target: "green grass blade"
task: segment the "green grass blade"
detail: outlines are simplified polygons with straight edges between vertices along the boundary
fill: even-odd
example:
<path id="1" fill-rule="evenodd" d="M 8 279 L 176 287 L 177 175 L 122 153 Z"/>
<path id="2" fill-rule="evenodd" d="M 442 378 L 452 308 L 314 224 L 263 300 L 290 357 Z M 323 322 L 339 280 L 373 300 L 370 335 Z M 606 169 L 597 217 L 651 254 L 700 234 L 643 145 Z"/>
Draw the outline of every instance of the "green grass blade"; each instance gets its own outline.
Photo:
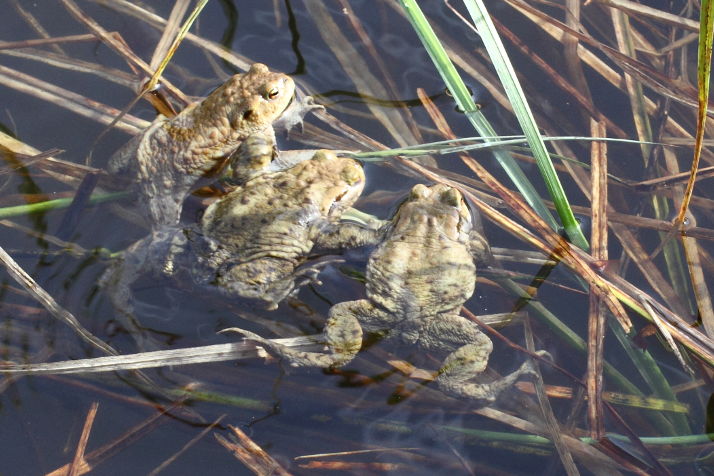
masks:
<path id="1" fill-rule="evenodd" d="M 677 401 L 677 396 L 656 362 L 654 358 L 649 351 L 637 347 L 635 343 L 629 338 L 618 324 L 609 320 L 609 327 L 635 367 L 652 391 L 652 396 L 671 401 Z M 672 424 L 674 429 L 674 434 L 681 435 L 689 434 L 691 431 L 686 415 L 675 413 L 666 416 Z"/>
<path id="2" fill-rule="evenodd" d="M 474 102 L 465 85 L 415 0 L 399 0 L 399 2 L 449 90 L 452 94 L 457 104 L 464 112 L 478 133 L 485 137 L 497 136 L 494 130 Z M 494 155 L 507 174 L 526 201 L 553 229 L 557 229 L 557 223 L 532 185 L 508 151 L 496 150 Z"/>
<path id="3" fill-rule="evenodd" d="M 704 138 L 706 117 L 709 94 L 711 69 L 712 47 L 714 39 L 714 5 L 711 0 L 702 0 L 700 10 L 700 27 L 698 49 L 698 66 L 697 70 L 698 84 L 698 102 L 697 127 L 695 139 L 694 156 L 689 179 L 676 221 L 680 224 L 684 223 L 686 213 L 693 190 Z"/>
<path id="4" fill-rule="evenodd" d="M 490 58 L 503 85 L 518 121 L 525 134 L 545 183 L 568 236 L 574 244 L 585 250 L 589 248 L 587 241 L 579 227 L 557 175 L 534 118 L 507 54 L 494 25 L 490 18 L 482 0 L 464 0 L 467 9 L 483 41 Z"/>
<path id="5" fill-rule="evenodd" d="M 69 197 L 29 204 L 0 208 L 0 218 L 5 218 L 49 211 L 68 207 L 75 198 Z M 115 192 L 111 193 L 96 195 L 92 195 L 89 201 L 90 204 L 96 204 L 108 201 L 117 200 L 129 196 L 131 192 Z"/>

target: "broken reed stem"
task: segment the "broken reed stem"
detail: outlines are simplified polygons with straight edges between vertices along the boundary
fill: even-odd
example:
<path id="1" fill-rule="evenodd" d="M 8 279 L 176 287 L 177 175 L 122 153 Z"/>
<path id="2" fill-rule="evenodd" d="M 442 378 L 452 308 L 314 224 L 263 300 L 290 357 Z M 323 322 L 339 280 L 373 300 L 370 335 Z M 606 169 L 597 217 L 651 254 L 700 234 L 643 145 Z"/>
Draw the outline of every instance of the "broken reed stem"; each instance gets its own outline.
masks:
<path id="1" fill-rule="evenodd" d="M 591 292 L 588 326 L 588 342 L 587 379 L 588 409 L 587 413 L 590 430 L 590 436 L 597 441 L 601 440 L 604 436 L 602 389 L 603 377 L 603 356 L 605 332 L 605 307 L 600 297 Z M 607 193 L 607 146 L 605 142 L 593 142 L 591 146 L 592 222 L 592 233 L 591 242 L 593 259 L 604 261 L 608 260 Z M 604 123 L 591 121 L 591 136 L 596 137 L 606 137 L 606 131 Z"/>
<path id="2" fill-rule="evenodd" d="M 229 425 L 229 429 L 231 430 L 236 441 L 230 441 L 218 434 L 214 434 L 217 441 L 236 458 L 238 459 L 255 474 L 260 474 L 282 476 L 290 476 L 290 473 L 284 469 L 281 465 L 239 428 Z"/>
<path id="3" fill-rule="evenodd" d="M 165 418 L 166 415 L 171 415 L 177 410 L 183 402 L 181 400 L 166 407 L 157 407 L 158 411 L 152 414 L 145 420 L 135 425 L 111 441 L 85 455 L 85 456 L 80 468 L 82 472 L 79 474 L 85 474 L 96 468 L 103 462 L 109 459 L 120 451 L 128 447 L 155 429 L 161 424 L 167 423 L 177 417 L 174 415 L 170 418 Z M 69 469 L 69 463 L 46 474 L 45 476 L 66 476 Z"/>
<path id="4" fill-rule="evenodd" d="M 72 35 L 48 38 L 9 42 L 0 41 L 0 50 L 7 49 L 15 49 L 49 45 L 61 43 L 83 42 L 88 41 L 96 41 L 96 36 L 91 34 L 79 34 L 77 35 Z"/>
<path id="5" fill-rule="evenodd" d="M 92 426 L 98 410 L 98 402 L 93 402 L 87 414 L 81 435 L 77 445 L 76 451 L 74 457 L 67 474 L 69 476 L 79 476 L 80 474 L 84 474 L 83 465 L 85 462 L 84 456 Z"/>

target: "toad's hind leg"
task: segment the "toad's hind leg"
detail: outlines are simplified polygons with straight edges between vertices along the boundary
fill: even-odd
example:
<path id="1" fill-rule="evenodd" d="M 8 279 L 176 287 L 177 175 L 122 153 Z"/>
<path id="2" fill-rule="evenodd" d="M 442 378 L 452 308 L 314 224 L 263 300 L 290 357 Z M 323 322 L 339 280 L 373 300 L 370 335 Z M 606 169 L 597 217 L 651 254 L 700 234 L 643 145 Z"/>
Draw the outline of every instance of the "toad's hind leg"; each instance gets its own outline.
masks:
<path id="1" fill-rule="evenodd" d="M 533 375 L 535 370 L 530 360 L 523 363 L 519 369 L 499 379 L 489 383 L 480 383 L 468 381 L 485 369 L 482 352 L 477 345 L 469 344 L 458 349 L 447 357 L 443 363 L 440 373 L 436 380 L 439 387 L 444 392 L 457 397 L 469 399 L 482 407 L 493 403 L 503 391 L 509 388 L 521 377 L 525 375 Z M 538 355 L 545 355 L 544 351 L 539 351 Z"/>
<path id="2" fill-rule="evenodd" d="M 457 315 L 440 316 L 438 328 L 443 331 L 448 331 L 451 337 L 442 339 L 437 335 L 431 335 L 433 342 L 441 341 L 446 343 L 451 339 L 451 344 L 462 344 L 446 357 L 441 366 L 436 382 L 442 391 L 453 396 L 468 399 L 481 406 L 492 404 L 502 392 L 513 385 L 523 374 L 531 374 L 535 371 L 529 361 L 525 363 L 516 371 L 495 381 L 488 383 L 480 383 L 472 380 L 486 369 L 489 357 L 493 347 L 492 341 L 471 322 Z M 432 333 L 439 334 L 437 329 L 432 328 Z"/>
<path id="3" fill-rule="evenodd" d="M 362 330 L 358 317 L 363 313 L 371 310 L 371 306 L 366 300 L 338 303 L 331 308 L 323 333 L 328 352 L 308 352 L 295 350 L 247 331 L 238 328 L 226 329 L 226 331 L 234 331 L 243 334 L 248 340 L 258 343 L 270 354 L 286 361 L 293 367 L 339 367 L 351 361 L 358 353 L 362 344 Z"/>

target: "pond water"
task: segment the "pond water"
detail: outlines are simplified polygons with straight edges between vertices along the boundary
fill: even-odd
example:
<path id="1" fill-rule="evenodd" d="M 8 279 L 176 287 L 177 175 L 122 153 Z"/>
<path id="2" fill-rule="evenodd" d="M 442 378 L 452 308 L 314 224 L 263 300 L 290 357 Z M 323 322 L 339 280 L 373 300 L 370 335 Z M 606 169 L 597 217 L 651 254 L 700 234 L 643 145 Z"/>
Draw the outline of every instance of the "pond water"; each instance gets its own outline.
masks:
<path id="1" fill-rule="evenodd" d="M 448 397 L 418 378 L 410 378 L 388 363 L 398 358 L 435 370 L 440 360 L 405 346 L 395 348 L 391 342 L 374 342 L 342 370 L 299 369 L 257 359 L 147 370 L 146 375 L 165 392 L 161 396 L 126 373 L 23 377 L 0 380 L 0 475 L 47 474 L 72 461 L 89 407 L 99 404 L 84 456 L 95 474 L 148 474 L 167 461 L 163 474 L 253 474 L 213 437 L 230 438 L 229 424 L 242 430 L 290 473 L 423 474 L 567 474 L 551 444 L 529 442 L 507 420 L 507 415 L 546 428 L 535 394 L 523 385 L 508 391 L 494 407 L 503 414 L 476 413 L 473 403 Z M 408 21 L 391 1 L 278 2 L 221 0 L 207 4 L 192 32 L 239 55 L 246 63 L 261 62 L 292 77 L 339 121 L 389 148 L 442 140 L 416 92 L 420 88 L 432 99 L 458 137 L 477 135 L 463 114 L 458 112 Z M 0 245 L 54 298 L 96 336 L 126 354 L 138 351 L 136 341 L 98 282 L 110 263 L 107 251 L 118 252 L 147 234 L 147 229 L 126 218 L 134 204 L 124 201 L 87 207 L 72 225 L 64 209 L 16 216 L 1 222 Z M 132 286 L 134 311 L 145 332 L 167 349 L 233 342 L 238 335 L 216 333 L 228 327 L 242 327 L 269 337 L 320 333 L 331 304 L 364 297 L 364 286 L 351 272 L 363 273 L 370 248 L 347 253 L 343 264 L 329 266 L 320 274 L 321 286 L 307 286 L 271 312 L 150 276 L 143 276 Z M 60 159 L 101 168 L 131 134 L 68 110 L 66 99 L 54 102 L 0 82 L 0 128 L 37 150 L 62 149 Z M 116 53 L 96 40 L 32 50 L 0 49 L 0 74 L 10 68 L 120 110 L 133 100 L 130 69 Z M 504 2 L 487 2 L 491 12 L 535 52 L 532 56 L 507 45 L 539 123 L 549 135 L 591 135 L 581 106 L 529 60 L 535 53 L 563 72 L 562 46 Z M 1 276 L 0 332 L 3 359 L 30 363 L 102 356 L 49 314 L 6 273 Z M 704 433 L 708 389 L 687 373 L 661 341 L 643 331 L 633 352 L 644 346 L 684 406 L 671 411 L 644 409 L 635 404 L 614 406 L 621 421 L 607 413 L 605 429 L 624 434 L 623 422 L 639 437 L 670 437 Z M 475 71 L 488 79 L 495 75 L 484 63 L 480 39 L 441 2 L 420 2 L 441 38 L 461 57 L 466 79 L 487 118 L 501 135 L 520 133 L 515 119 L 498 101 L 500 91 L 469 76 Z M 52 37 L 85 34 L 88 30 L 58 2 L 0 2 L 5 19 L 0 26 L 0 41 L 13 42 L 39 38 L 26 19 L 33 17 Z M 366 187 L 355 208 L 388 219 L 414 184 L 433 182 L 396 162 L 365 163 Z M 163 75 L 188 96 L 204 96 L 239 69 L 186 40 Z M 538 301 L 582 339 L 587 339 L 588 298 L 575 274 L 560 264 L 538 291 Z M 31 165 L 25 167 L 6 150 L 0 207 L 73 195 L 76 189 Z M 107 31 L 118 33 L 136 55 L 148 61 L 161 34 L 143 14 L 135 17 L 117 3 L 85 1 L 78 6 Z M 677 474 L 711 474 L 712 446 L 701 439 L 685 447 L 652 445 L 650 455 L 614 439 L 646 471 L 656 471 L 653 454 Z M 341 123 L 328 124 L 308 114 L 304 130 L 277 134 L 280 149 L 316 148 L 367 150 L 369 146 L 351 139 Z M 565 374 L 542 364 L 543 379 L 553 389 L 573 390 L 576 394 L 549 398 L 564 434 L 588 436 L 586 405 L 577 393 L 580 388 Z M 579 379 L 586 373 L 587 357 L 530 311 L 529 318 L 537 349 L 547 349 L 556 364 Z M 631 139 L 638 137 L 626 95 L 588 68 L 590 91 L 599 109 Z M 649 385 L 623 344 L 608 330 L 604 359 L 643 395 L 671 401 Z M 519 300 L 494 284 L 499 274 L 482 276 L 466 308 L 478 315 L 512 311 Z M 609 149 L 611 174 L 634 181 L 646 179 L 638 145 L 613 143 Z M 656 296 L 657 290 L 646 269 L 630 264 L 619 238 L 612 237 L 609 255 L 627 280 Z M 654 217 L 650 195 L 614 185 L 611 200 L 618 212 Z M 503 376 L 517 368 L 527 356 L 495 337 L 489 368 Z M 455 155 L 420 162 L 464 181 L 477 178 Z M 492 247 L 532 250 L 529 246 L 486 219 L 483 224 Z M 695 205 L 699 228 L 711 227 L 710 192 L 703 181 Z M 503 266 L 526 285 L 540 267 L 517 257 Z M 51 58 L 66 65 L 68 57 L 100 66 L 109 77 L 55 65 Z M 509 187 L 510 183 L 488 151 L 471 154 Z M 563 169 L 566 191 L 575 204 L 589 208 L 589 201 Z M 572 142 L 558 152 L 589 163 L 589 145 Z M 661 238 L 653 228 L 631 229 L 651 253 Z M 518 345 L 525 346 L 523 320 L 498 330 Z M 675 104 L 669 113 L 692 131 L 694 112 Z M 578 454 L 576 461 L 582 472 L 615 471 Z M 156 115 L 149 103 L 139 101 L 130 113 L 149 122 Z M 166 19 L 174 2 L 158 1 L 141 5 Z M 667 306 L 691 316 L 691 297 L 681 294 Z M 545 189 L 532 162 L 520 161 L 525 172 L 545 197 Z M 182 220 L 194 222 L 204 205 L 190 198 Z M 631 392 L 608 373 L 604 390 L 628 396 Z M 711 256 L 700 241 L 705 280 L 711 273 Z M 687 165 L 692 152 L 688 146 L 672 152 Z M 631 313 L 636 332 L 647 328 L 647 321 Z M 171 405 L 165 394 L 178 398 L 187 389 L 183 405 Z M 587 10 L 590 20 L 602 22 L 603 10 Z M 666 266 L 661 255 L 652 262 L 664 274 Z M 71 254 L 55 237 L 78 246 Z M 37 59 L 14 53 L 50 52 Z M 663 116 L 652 113 L 653 128 L 658 128 Z M 650 41 L 662 40 L 655 31 L 647 31 Z"/>

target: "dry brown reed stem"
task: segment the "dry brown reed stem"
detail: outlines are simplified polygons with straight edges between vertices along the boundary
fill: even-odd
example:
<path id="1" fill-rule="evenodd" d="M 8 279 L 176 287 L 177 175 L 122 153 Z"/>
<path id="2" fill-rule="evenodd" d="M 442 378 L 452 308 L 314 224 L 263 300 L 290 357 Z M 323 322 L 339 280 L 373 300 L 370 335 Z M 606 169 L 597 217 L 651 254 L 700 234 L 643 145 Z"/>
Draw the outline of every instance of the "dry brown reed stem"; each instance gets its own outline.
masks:
<path id="1" fill-rule="evenodd" d="M 134 76 L 124 71 L 71 57 L 57 54 L 42 49 L 28 48 L 16 50 L 0 50 L 1 55 L 16 57 L 38 62 L 58 68 L 75 72 L 90 74 L 94 75 L 106 81 L 118 84 L 129 89 L 133 90 L 137 82 Z M 96 37 L 92 38 L 96 42 Z"/>
<path id="2" fill-rule="evenodd" d="M 588 397 L 588 419 L 590 430 L 590 436 L 597 441 L 603 438 L 604 431 L 602 391 L 603 377 L 603 356 L 605 333 L 605 309 L 600 298 L 591 293 L 588 320 L 588 355 L 586 384 Z M 591 146 L 592 220 L 591 252 L 594 259 L 604 262 L 608 260 L 608 244 L 607 155 L 606 142 L 593 142 Z M 604 124 L 591 121 L 591 136 L 596 137 L 606 137 L 606 128 Z"/>
<path id="3" fill-rule="evenodd" d="M 72 111 L 73 112 L 105 124 L 110 124 L 120 111 L 116 109 L 97 102 L 76 93 L 13 69 L 0 65 L 0 78 L 4 85 Z M 125 116 L 116 124 L 117 128 L 133 135 L 149 124 L 145 121 L 131 116 Z"/>
<path id="4" fill-rule="evenodd" d="M 87 42 L 85 41 L 96 41 L 96 36 L 91 34 L 79 34 L 77 35 L 72 35 L 39 39 L 10 42 L 0 41 L 0 50 L 25 48 L 37 46 L 52 45 L 60 43 Z"/>
<path id="5" fill-rule="evenodd" d="M 127 61 L 130 66 L 137 67 L 145 74 L 150 77 L 153 73 L 149 65 L 131 51 L 124 42 L 120 40 L 103 28 L 95 21 L 84 13 L 76 4 L 73 0 L 60 0 L 66 9 L 78 20 L 82 23 L 109 47 Z M 185 105 L 191 103 L 182 92 L 166 79 L 162 83 L 171 94 Z"/>
<path id="6" fill-rule="evenodd" d="M 534 8 L 521 0 L 506 0 L 506 3 L 528 18 L 545 32 L 556 40 L 562 42 L 565 35 L 576 35 L 582 41 L 586 40 L 593 46 L 600 46 L 599 42 L 568 28 L 567 26 Z M 613 69 L 591 51 L 581 44 L 578 49 L 578 53 L 583 62 L 592 68 L 604 79 L 618 89 L 624 90 L 624 80 L 622 75 Z M 685 126 L 681 125 L 670 116 L 668 116 L 665 125 L 666 129 L 673 135 L 689 139 L 693 137 Z M 668 97 L 677 96 L 672 90 L 651 81 L 647 78 L 638 77 L 640 80 L 644 79 L 652 89 Z M 656 112 L 657 106 L 652 100 L 645 96 L 644 99 L 647 113 Z M 692 91 L 691 98 L 687 103 L 692 108 L 696 107 L 696 91 Z M 702 157 L 712 163 L 712 155 L 708 154 Z M 671 86 L 671 81 L 665 78 L 665 85 L 669 82 Z M 675 98 L 680 101 L 685 94 Z M 632 70 L 627 72 L 635 73 L 636 69 Z"/>
<path id="7" fill-rule="evenodd" d="M 643 142 L 652 142 L 652 133 L 648 115 L 644 105 L 644 95 L 641 83 L 629 73 L 625 72 L 624 75 L 626 92 L 629 99 L 632 115 L 639 140 Z M 613 9 L 610 13 L 618 48 L 623 55 L 632 58 L 636 55 L 628 18 L 624 13 Z M 646 167 L 650 154 L 651 146 L 647 144 L 641 144 L 642 155 Z"/>
<path id="8" fill-rule="evenodd" d="M 583 65 L 577 53 L 579 46 L 579 39 L 574 36 L 567 36 L 563 38 L 563 55 L 569 78 L 573 86 L 586 101 L 589 107 L 586 106 L 586 110 L 591 113 L 589 115 L 584 111 L 580 111 L 580 113 L 586 123 L 590 124 L 590 117 L 593 117 L 602 122 L 605 116 L 601 114 L 593 114 L 589 109 L 594 109 L 594 105 L 587 80 L 583 69 Z M 581 23 L 581 0 L 566 0 L 565 7 L 565 20 L 567 25 L 574 30 L 579 30 Z M 608 123 L 608 128 L 611 127 Z M 613 132 L 617 133 L 614 129 Z"/>
<path id="9" fill-rule="evenodd" d="M 562 437 L 564 442 L 572 454 L 589 467 L 594 469 L 597 468 L 601 473 L 595 472 L 597 474 L 621 475 L 620 470 L 624 468 L 608 456 L 592 446 L 588 445 L 576 438 L 567 434 L 563 434 Z M 473 413 L 498 421 L 527 433 L 540 435 L 545 438 L 550 438 L 544 428 L 531 422 L 490 407 L 486 407 L 478 410 L 474 410 Z M 645 474 L 641 472 L 639 474 Z"/>
<path id="10" fill-rule="evenodd" d="M 41 232 L 33 228 L 27 227 L 9 220 L 4 219 L 0 219 L 0 225 L 9 228 L 14 229 L 31 237 L 34 237 L 38 239 L 43 239 L 49 243 L 53 244 L 62 250 L 62 252 L 77 257 L 85 257 L 89 255 L 90 251 L 77 244 L 60 239 L 45 232 Z"/>
<path id="11" fill-rule="evenodd" d="M 415 471 L 415 468 L 399 463 L 363 462 L 329 461 L 312 461 L 308 463 L 300 465 L 300 469 L 312 469 L 324 471 L 340 471 L 349 474 L 379 474 L 398 471 L 407 474 Z"/>
<path id="12" fill-rule="evenodd" d="M 493 22 L 498 29 L 500 34 L 506 38 L 512 43 L 528 58 L 546 74 L 552 81 L 557 86 L 581 105 L 589 115 L 605 122 L 608 129 L 613 133 L 615 137 L 624 138 L 628 137 L 626 133 L 615 123 L 597 109 L 587 95 L 583 94 L 583 90 L 573 85 L 568 81 L 553 67 L 549 64 L 539 55 L 528 47 L 526 43 L 517 35 L 512 32 L 496 19 L 492 18 Z"/>
<path id="13" fill-rule="evenodd" d="M 688 171 L 655 178 L 629 184 L 636 189 L 646 191 L 657 190 L 658 187 L 669 187 L 686 181 L 690 177 L 690 172 Z M 712 166 L 699 169 L 696 179 L 697 181 L 714 176 L 714 166 Z"/>
<path id="14" fill-rule="evenodd" d="M 27 10 L 20 4 L 20 0 L 12 0 L 13 6 L 20 16 L 30 27 L 33 30 L 42 38 L 48 39 L 51 36 L 33 14 Z M 57 44 L 52 44 L 51 47 L 57 54 L 65 54 L 62 48 Z"/>
<path id="15" fill-rule="evenodd" d="M 649 229 L 661 231 L 670 231 L 672 228 L 670 221 L 660 220 L 653 218 L 644 217 L 617 212 L 610 208 L 608 212 L 608 218 L 611 225 L 627 225 L 631 227 Z M 687 230 L 687 235 L 696 238 L 707 240 L 714 240 L 714 230 L 709 228 L 693 227 Z M 591 212 L 591 208 L 582 206 L 575 205 L 571 207 L 576 214 L 588 215 Z"/>
<path id="16" fill-rule="evenodd" d="M 226 414 L 221 415 L 209 425 L 207 426 L 198 434 L 183 446 L 175 453 L 146 475 L 148 476 L 155 476 L 159 474 L 189 449 L 193 446 L 220 423 L 224 419 Z"/>
<path id="17" fill-rule="evenodd" d="M 84 457 L 89 437 L 98 409 L 98 402 L 93 402 L 87 414 L 80 438 L 78 442 L 74 457 L 66 476 L 78 476 L 82 473 L 81 469 L 84 463 L 86 464 Z"/>
<path id="18" fill-rule="evenodd" d="M 287 471 L 274 459 L 241 430 L 235 426 L 229 425 L 229 427 L 237 441 L 232 442 L 218 434 L 213 434 L 218 442 L 251 470 L 255 475 L 267 475 L 288 476 L 292 474 Z"/>
<path id="19" fill-rule="evenodd" d="M 537 370 L 534 376 L 534 386 L 536 393 L 539 406 L 548 431 L 549 437 L 553 443 L 564 469 L 569 476 L 579 476 L 580 473 L 575 464 L 572 453 L 569 449 L 562 436 L 565 432 L 559 423 L 555 416 L 545 389 L 545 385 L 541 374 L 539 365 L 535 362 L 532 362 Z M 532 353 L 536 352 L 531 325 L 529 319 L 524 319 L 525 343 L 528 350 Z"/>
<path id="20" fill-rule="evenodd" d="M 84 176 L 89 173 L 95 173 L 102 172 L 98 169 L 66 161 L 51 156 L 49 157 L 43 157 L 40 161 L 29 160 L 35 167 L 41 170 L 59 182 L 75 187 L 79 185 Z M 28 156 L 41 156 L 40 151 L 0 131 L 0 146 L 16 154 Z M 116 179 L 112 179 L 112 183 L 116 188 Z M 106 178 L 103 180 L 110 180 Z"/>
<path id="21" fill-rule="evenodd" d="M 714 368 L 714 340 L 696 328 L 656 300 L 619 276 L 612 274 L 609 278 L 618 289 L 637 303 L 645 302 L 659 313 L 658 325 L 665 328 L 667 332 L 672 335 L 675 339 L 689 350 L 699 357 L 709 366 Z M 648 319 L 654 322 L 654 319 L 647 313 Z"/>
<path id="22" fill-rule="evenodd" d="M 151 432 L 160 425 L 172 421 L 168 418 L 162 418 L 164 415 L 169 414 L 178 407 L 175 404 L 161 411 L 155 413 L 145 420 L 134 426 L 122 434 L 113 441 L 102 446 L 85 455 L 77 474 L 79 476 L 90 472 L 102 463 L 123 449 L 134 443 Z M 66 476 L 69 469 L 69 463 L 56 469 L 45 476 Z"/>
<path id="23" fill-rule="evenodd" d="M 352 80 L 358 92 L 366 96 L 381 98 L 389 97 L 388 91 L 379 79 L 371 73 L 371 69 L 361 55 L 343 33 L 340 28 L 335 22 L 331 14 L 321 0 L 307 0 L 305 4 L 314 21 L 321 26 L 318 30 L 326 44 L 330 47 L 342 68 Z M 367 106 L 375 117 L 401 147 L 420 143 L 399 111 L 393 108 L 384 108 L 368 101 Z"/>
<path id="24" fill-rule="evenodd" d="M 635 2 L 627 0 L 593 0 L 596 2 L 605 5 L 610 6 L 628 13 L 655 19 L 674 26 L 697 32 L 699 31 L 699 22 L 660 10 Z"/>

